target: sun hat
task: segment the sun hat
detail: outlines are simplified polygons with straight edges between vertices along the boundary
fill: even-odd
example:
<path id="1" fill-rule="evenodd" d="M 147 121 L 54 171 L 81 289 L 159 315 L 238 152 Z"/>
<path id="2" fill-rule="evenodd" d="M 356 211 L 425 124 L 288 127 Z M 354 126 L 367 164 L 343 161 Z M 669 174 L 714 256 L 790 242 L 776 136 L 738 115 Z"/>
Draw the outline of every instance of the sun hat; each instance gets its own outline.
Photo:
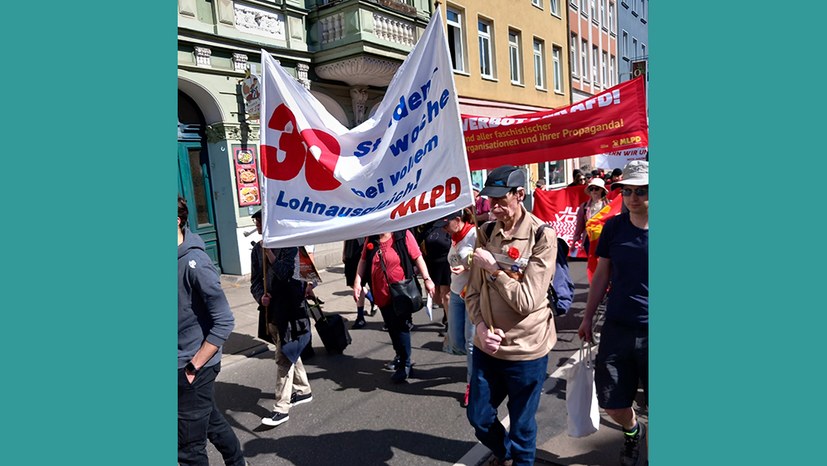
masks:
<path id="1" fill-rule="evenodd" d="M 649 184 L 648 177 L 648 173 L 649 165 L 648 161 L 640 160 L 635 160 L 628 162 L 622 171 L 622 179 L 613 183 L 613 185 L 618 185 L 641 186 Z"/>
<path id="2" fill-rule="evenodd" d="M 584 192 L 589 193 L 589 189 L 593 186 L 597 186 L 601 188 L 604 192 L 604 195 L 608 194 L 608 190 L 606 189 L 604 180 L 596 177 L 592 178 L 588 185 L 586 187 Z"/>
<path id="3" fill-rule="evenodd" d="M 481 192 L 483 196 L 498 198 L 506 195 L 513 188 L 525 187 L 526 179 L 525 171 L 520 168 L 510 165 L 504 165 L 493 170 L 489 173 L 485 182 L 485 186 Z"/>

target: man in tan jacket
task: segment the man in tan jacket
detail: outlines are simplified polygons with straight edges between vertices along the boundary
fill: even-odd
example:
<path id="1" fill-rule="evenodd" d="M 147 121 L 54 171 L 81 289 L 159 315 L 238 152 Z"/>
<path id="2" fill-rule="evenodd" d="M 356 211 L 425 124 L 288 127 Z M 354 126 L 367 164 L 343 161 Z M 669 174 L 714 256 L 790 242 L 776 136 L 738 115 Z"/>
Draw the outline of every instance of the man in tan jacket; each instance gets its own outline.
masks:
<path id="1" fill-rule="evenodd" d="M 526 175 L 522 169 L 507 165 L 491 171 L 481 192 L 491 200 L 491 211 L 498 219 L 491 229 L 491 223 L 481 226 L 481 246 L 475 250 L 466 297 L 468 315 L 475 328 L 474 344 L 479 350 L 473 352 L 470 399 L 466 414 L 478 439 L 494 453 L 493 464 L 534 465 L 537 427 L 535 417 L 543 384 L 547 373 L 548 353 L 556 342 L 556 332 L 547 297 L 547 289 L 553 278 L 557 249 L 556 235 L 552 228 L 542 227 L 543 222 L 524 208 Z M 497 417 L 497 408 L 506 398 L 511 427 L 507 433 Z"/>

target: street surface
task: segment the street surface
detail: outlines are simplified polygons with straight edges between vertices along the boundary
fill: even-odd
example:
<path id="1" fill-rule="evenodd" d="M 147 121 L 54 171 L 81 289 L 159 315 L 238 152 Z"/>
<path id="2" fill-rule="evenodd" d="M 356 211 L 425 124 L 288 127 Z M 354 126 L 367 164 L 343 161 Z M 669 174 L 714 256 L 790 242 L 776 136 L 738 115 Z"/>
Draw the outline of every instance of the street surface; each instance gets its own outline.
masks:
<path id="1" fill-rule="evenodd" d="M 415 329 L 412 333 L 413 375 L 406 384 L 396 385 L 390 382 L 391 373 L 382 367 L 395 356 L 378 311 L 363 329 L 350 331 L 353 341 L 342 355 L 328 355 L 314 329 L 313 344 L 316 356 L 304 361 L 312 389 L 314 401 L 291 408 L 288 422 L 273 428 L 261 425 L 259 419 L 272 414 L 275 367 L 272 348 L 255 338 L 258 314 L 249 290 L 249 281 L 233 276 L 222 276 L 222 283 L 236 318 L 236 328 L 225 346 L 221 372 L 215 385 L 217 402 L 240 439 L 245 456 L 251 466 L 310 465 L 475 465 L 486 460 L 491 453 L 477 442 L 461 405 L 466 383 L 465 357 L 443 352 L 442 309 L 435 308 L 432 322 L 424 310 L 414 315 Z M 581 440 L 566 436 L 565 378 L 559 369 L 577 357 L 579 342 L 576 334 L 588 290 L 584 260 L 570 263 L 570 273 L 577 287 L 574 305 L 567 316 L 557 317 L 558 342 L 549 356 L 548 374 L 538 412 L 537 464 L 593 465 L 616 464 L 618 451 L 622 443 L 618 427 L 605 416 L 599 432 Z M 355 304 L 346 285 L 342 265 L 320 271 L 323 282 L 316 290 L 326 313 L 339 313 L 348 320 L 348 328 L 355 319 Z M 211 464 L 220 466 L 224 462 L 213 446 L 207 445 Z M 508 416 L 504 403 L 500 408 L 500 419 Z"/>

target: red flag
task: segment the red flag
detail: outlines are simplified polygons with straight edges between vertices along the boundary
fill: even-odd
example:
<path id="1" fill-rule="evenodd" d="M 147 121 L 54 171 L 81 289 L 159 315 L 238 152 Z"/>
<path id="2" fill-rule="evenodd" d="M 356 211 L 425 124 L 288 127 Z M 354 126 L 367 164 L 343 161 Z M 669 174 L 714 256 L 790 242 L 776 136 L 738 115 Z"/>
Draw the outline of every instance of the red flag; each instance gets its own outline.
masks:
<path id="1" fill-rule="evenodd" d="M 573 254 L 579 242 L 575 244 L 572 239 L 576 226 L 577 213 L 580 205 L 590 198 L 585 190 L 585 185 L 577 185 L 555 190 L 535 190 L 532 213 L 539 218 L 553 227 L 558 237 L 562 238 L 567 241 Z M 576 255 L 572 254 L 572 257 L 586 258 L 586 255 L 582 248 L 577 248 L 581 252 Z"/>
<path id="2" fill-rule="evenodd" d="M 599 238 L 606 221 L 610 218 L 615 216 L 621 212 L 622 204 L 622 196 L 617 195 L 621 190 L 616 190 L 610 203 L 589 219 L 586 221 L 586 233 L 589 239 L 589 248 L 587 266 L 587 276 L 590 283 L 597 266 L 598 260 L 596 254 L 596 250 Z"/>

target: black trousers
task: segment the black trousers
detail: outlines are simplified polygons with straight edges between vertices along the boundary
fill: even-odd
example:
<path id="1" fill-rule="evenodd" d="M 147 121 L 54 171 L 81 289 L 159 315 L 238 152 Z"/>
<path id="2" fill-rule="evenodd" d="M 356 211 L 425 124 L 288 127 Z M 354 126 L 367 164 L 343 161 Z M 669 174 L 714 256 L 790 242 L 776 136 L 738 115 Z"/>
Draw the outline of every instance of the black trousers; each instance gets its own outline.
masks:
<path id="1" fill-rule="evenodd" d="M 183 368 L 178 370 L 178 465 L 199 465 L 209 466 L 208 456 L 206 452 L 206 441 L 210 441 L 222 455 L 226 465 L 235 466 L 245 466 L 239 441 L 229 424 L 218 409 L 214 399 L 214 383 L 220 368 L 220 363 L 213 366 L 201 368 L 192 384 L 188 382 Z"/>

